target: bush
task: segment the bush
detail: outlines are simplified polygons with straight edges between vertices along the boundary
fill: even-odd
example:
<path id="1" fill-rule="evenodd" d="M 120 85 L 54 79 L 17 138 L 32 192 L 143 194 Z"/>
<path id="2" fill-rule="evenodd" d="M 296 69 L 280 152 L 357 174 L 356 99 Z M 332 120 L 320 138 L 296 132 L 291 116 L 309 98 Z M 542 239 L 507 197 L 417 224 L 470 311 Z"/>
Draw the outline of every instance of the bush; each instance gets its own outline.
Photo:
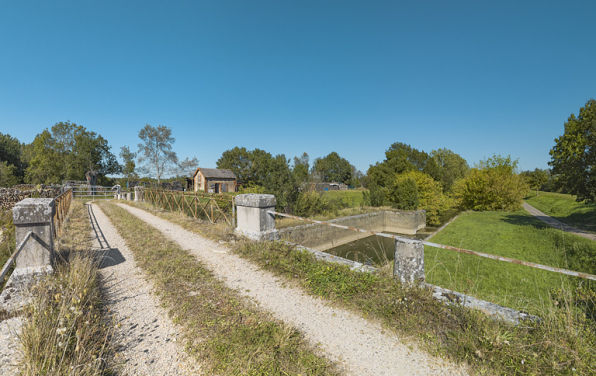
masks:
<path id="1" fill-rule="evenodd" d="M 385 189 L 377 184 L 374 180 L 371 180 L 369 187 L 369 191 L 363 192 L 363 205 L 368 206 L 379 207 L 384 205 L 386 200 L 386 196 Z"/>
<path id="2" fill-rule="evenodd" d="M 349 203 L 345 201 L 340 197 L 336 198 L 330 198 L 318 192 L 312 191 L 303 191 L 298 196 L 298 198 L 293 208 L 293 214 L 304 217 L 311 217 L 315 215 L 342 209 L 349 206 Z"/>
<path id="3" fill-rule="evenodd" d="M 510 156 L 502 157 L 498 154 L 484 161 L 481 161 L 479 165 L 472 169 L 467 177 L 456 182 L 453 192 L 458 204 L 462 210 L 468 210 L 469 209 L 477 211 L 503 210 L 512 211 L 519 209 L 523 203 L 523 199 L 529 189 L 529 186 L 523 177 L 516 173 L 516 169 L 518 160 L 512 161 Z"/>
<path id="4" fill-rule="evenodd" d="M 393 188 L 387 192 L 387 199 L 391 202 L 393 207 L 403 210 L 415 210 L 418 208 L 420 201 L 418 191 L 417 183 L 412 177 L 400 178 L 398 177 L 394 182 Z"/>
<path id="5" fill-rule="evenodd" d="M 408 210 L 422 209 L 426 210 L 426 220 L 428 225 L 438 225 L 444 212 L 451 208 L 451 200 L 443 194 L 442 185 L 427 174 L 419 171 L 411 171 L 396 176 L 391 188 L 387 194 L 387 198 L 397 207 L 401 209 Z M 414 189 L 412 182 L 415 184 L 416 188 Z"/>

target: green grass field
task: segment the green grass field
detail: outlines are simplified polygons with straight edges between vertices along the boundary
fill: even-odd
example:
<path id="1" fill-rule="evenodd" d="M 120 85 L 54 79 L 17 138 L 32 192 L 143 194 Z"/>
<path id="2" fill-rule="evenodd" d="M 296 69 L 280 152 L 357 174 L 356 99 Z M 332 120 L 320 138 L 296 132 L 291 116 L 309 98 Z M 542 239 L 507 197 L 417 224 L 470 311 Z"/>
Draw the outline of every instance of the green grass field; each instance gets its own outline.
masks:
<path id="1" fill-rule="evenodd" d="M 595 274 L 596 242 L 565 233 L 552 228 L 529 214 L 524 209 L 512 213 L 494 212 L 465 212 L 449 226 L 433 238 L 431 242 L 558 267 Z M 549 293 L 554 289 L 569 285 L 572 281 L 572 277 L 528 267 L 426 246 L 425 251 L 425 263 L 427 282 L 472 295 L 502 305 L 538 314 L 545 303 L 549 301 Z"/>
<path id="2" fill-rule="evenodd" d="M 335 191 L 327 191 L 323 193 L 325 195 L 322 197 L 327 197 L 333 199 L 341 198 L 350 208 L 356 207 L 360 207 L 363 200 L 363 194 L 364 190 L 339 190 Z"/>
<path id="3" fill-rule="evenodd" d="M 565 194 L 546 192 L 539 192 L 537 198 L 534 191 L 525 198 L 526 202 L 546 214 L 564 223 L 587 231 L 596 232 L 596 204 L 587 204 L 584 202 L 575 202 L 576 196 Z"/>

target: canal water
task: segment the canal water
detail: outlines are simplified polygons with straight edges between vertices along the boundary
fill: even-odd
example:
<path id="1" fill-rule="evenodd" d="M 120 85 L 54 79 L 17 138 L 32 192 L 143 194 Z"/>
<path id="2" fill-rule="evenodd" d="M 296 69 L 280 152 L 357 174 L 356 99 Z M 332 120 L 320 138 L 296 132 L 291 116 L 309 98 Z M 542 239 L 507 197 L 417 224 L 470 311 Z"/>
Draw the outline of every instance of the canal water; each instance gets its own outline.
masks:
<path id="1" fill-rule="evenodd" d="M 395 245 L 395 239 L 373 235 L 368 237 L 336 247 L 326 250 L 325 252 L 333 255 L 338 256 L 369 265 L 382 265 L 394 259 Z M 431 234 L 436 228 L 427 227 L 421 230 L 415 235 L 410 235 L 388 232 L 384 233 L 398 236 L 423 240 Z"/>

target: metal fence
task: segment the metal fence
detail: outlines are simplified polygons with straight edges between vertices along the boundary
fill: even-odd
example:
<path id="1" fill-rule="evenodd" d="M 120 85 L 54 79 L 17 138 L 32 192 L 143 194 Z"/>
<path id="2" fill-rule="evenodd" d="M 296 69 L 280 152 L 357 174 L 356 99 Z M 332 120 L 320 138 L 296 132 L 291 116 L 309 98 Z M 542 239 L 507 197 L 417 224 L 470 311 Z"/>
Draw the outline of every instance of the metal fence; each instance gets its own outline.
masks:
<path id="1" fill-rule="evenodd" d="M 207 194 L 196 192 L 189 192 L 171 191 L 152 189 L 142 189 L 144 201 L 166 210 L 182 212 L 196 219 L 208 221 L 211 223 L 223 222 L 233 227 L 235 226 L 235 196 L 223 194 Z"/>
<path id="2" fill-rule="evenodd" d="M 398 242 L 414 244 L 412 243 L 420 243 L 424 245 L 453 251 L 467 254 L 491 259 L 506 262 L 522 265 L 534 268 L 572 276 L 596 281 L 596 275 L 559 268 L 505 257 L 488 254 L 484 253 L 430 242 L 422 240 L 412 239 L 394 235 L 380 233 L 373 231 L 350 227 L 327 222 L 309 219 L 278 212 L 268 211 L 271 214 L 315 223 L 369 234 L 394 239 Z"/>
<path id="3" fill-rule="evenodd" d="M 106 199 L 113 198 L 115 192 L 112 187 L 100 186 L 93 186 L 82 184 L 80 185 L 76 185 L 70 186 L 73 192 L 73 197 L 79 199 L 87 199 L 91 200 L 98 199 Z"/>

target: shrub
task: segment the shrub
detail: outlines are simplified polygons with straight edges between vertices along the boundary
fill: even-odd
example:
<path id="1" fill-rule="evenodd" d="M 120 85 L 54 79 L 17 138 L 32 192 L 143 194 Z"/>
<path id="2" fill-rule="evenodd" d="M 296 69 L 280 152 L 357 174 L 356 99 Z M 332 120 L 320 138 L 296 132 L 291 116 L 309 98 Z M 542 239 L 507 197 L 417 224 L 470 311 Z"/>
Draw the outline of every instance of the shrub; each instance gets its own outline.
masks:
<path id="1" fill-rule="evenodd" d="M 395 208 L 403 210 L 415 210 L 419 207 L 420 200 L 416 181 L 412 177 L 398 178 L 394 181 L 393 188 L 387 192 L 387 198 Z"/>
<path id="2" fill-rule="evenodd" d="M 513 161 L 510 156 L 502 157 L 499 155 L 494 155 L 493 157 L 481 162 L 471 170 L 469 174 L 466 178 L 458 180 L 455 184 L 453 192 L 459 206 L 465 210 L 471 209 L 476 211 L 495 210 L 502 210 L 513 211 L 518 209 L 522 206 L 523 199 L 529 189 L 528 184 L 522 176 L 516 173 L 517 160 Z"/>
<path id="3" fill-rule="evenodd" d="M 368 206 L 379 207 L 384 205 L 386 200 L 386 196 L 385 189 L 377 184 L 374 180 L 371 180 L 369 187 L 369 191 L 363 192 L 363 205 Z"/>

